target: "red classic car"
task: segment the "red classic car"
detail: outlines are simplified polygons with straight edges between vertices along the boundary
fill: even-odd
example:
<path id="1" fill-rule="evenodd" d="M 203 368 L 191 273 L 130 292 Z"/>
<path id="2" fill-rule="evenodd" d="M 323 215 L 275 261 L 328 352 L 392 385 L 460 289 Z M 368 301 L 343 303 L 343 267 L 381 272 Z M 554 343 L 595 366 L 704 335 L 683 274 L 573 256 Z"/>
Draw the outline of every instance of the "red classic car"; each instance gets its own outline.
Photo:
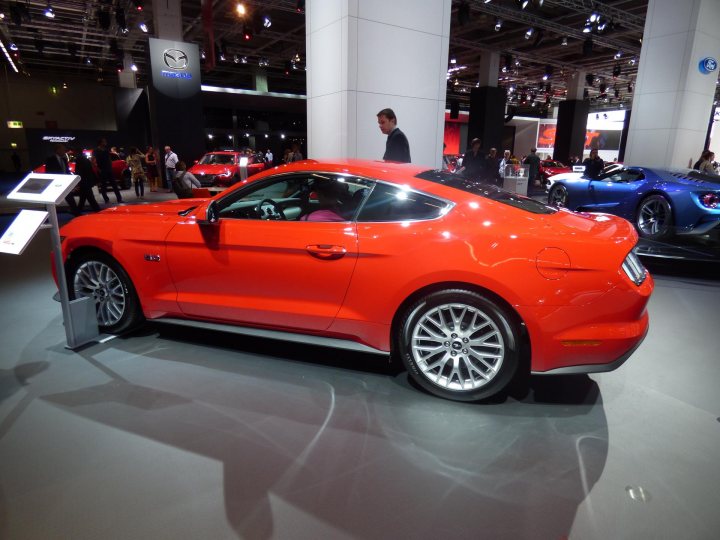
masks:
<path id="1" fill-rule="evenodd" d="M 216 186 L 229 186 L 238 182 L 242 177 L 241 167 L 247 166 L 247 177 L 264 171 L 266 166 L 262 158 L 254 154 L 248 155 L 239 151 L 215 151 L 207 153 L 195 164 L 189 170 L 199 181 L 203 187 Z"/>
<path id="2" fill-rule="evenodd" d="M 558 161 L 546 159 L 541 161 L 539 168 L 539 173 L 542 178 L 544 183 L 547 183 L 550 176 L 557 174 L 572 172 L 572 168 Z"/>
<path id="3" fill-rule="evenodd" d="M 607 214 L 577 214 L 449 173 L 410 165 L 355 160 L 323 162 L 308 160 L 268 170 L 209 199 L 184 199 L 155 204 L 118 206 L 73 220 L 62 228 L 62 254 L 71 298 L 93 298 L 101 331 L 115 333 L 134 328 L 145 319 L 398 356 L 418 385 L 437 396 L 464 401 L 480 400 L 500 391 L 518 373 L 565 374 L 609 371 L 621 365 L 642 341 L 648 328 L 647 304 L 654 282 L 633 252 L 638 236 L 630 222 Z"/>
<path id="4" fill-rule="evenodd" d="M 127 165 L 127 163 L 117 155 L 111 154 L 113 178 L 118 182 L 121 189 L 129 189 L 131 186 L 131 179 Z M 71 151 L 67 153 L 68 159 L 68 166 L 71 173 L 75 173 L 75 158 L 73 152 Z M 38 173 L 45 173 L 45 163 L 33 169 L 33 172 Z M 92 157 L 92 150 L 83 150 L 83 152 L 90 160 Z"/>

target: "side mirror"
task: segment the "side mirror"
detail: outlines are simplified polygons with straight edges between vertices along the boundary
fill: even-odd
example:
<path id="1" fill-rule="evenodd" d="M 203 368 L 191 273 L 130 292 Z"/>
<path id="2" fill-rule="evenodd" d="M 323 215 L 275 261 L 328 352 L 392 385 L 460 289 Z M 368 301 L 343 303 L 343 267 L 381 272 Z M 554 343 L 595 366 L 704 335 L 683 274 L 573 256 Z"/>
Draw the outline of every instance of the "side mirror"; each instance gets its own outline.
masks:
<path id="1" fill-rule="evenodd" d="M 215 200 L 211 200 L 208 205 L 206 209 L 206 214 L 204 220 L 198 220 L 198 224 L 203 225 L 215 225 L 219 223 L 219 219 L 217 207 L 217 204 Z"/>

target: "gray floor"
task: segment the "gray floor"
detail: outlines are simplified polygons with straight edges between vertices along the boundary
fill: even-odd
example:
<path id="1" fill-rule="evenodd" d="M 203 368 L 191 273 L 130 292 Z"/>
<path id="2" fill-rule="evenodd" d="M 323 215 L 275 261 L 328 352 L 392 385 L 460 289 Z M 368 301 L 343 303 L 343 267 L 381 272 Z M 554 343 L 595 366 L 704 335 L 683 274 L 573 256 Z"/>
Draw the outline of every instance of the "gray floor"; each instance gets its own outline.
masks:
<path id="1" fill-rule="evenodd" d="M 720 357 L 718 353 L 720 281 L 656 275 L 657 287 L 650 304 L 651 330 L 644 344 L 621 370 L 595 377 L 531 378 L 529 392 L 518 386 L 509 397 L 484 404 L 458 404 L 430 397 L 409 385 L 405 374 L 378 357 L 151 325 L 133 334 L 75 352 L 66 351 L 59 305 L 50 299 L 55 290 L 48 268 L 49 237 L 44 230 L 22 257 L 0 256 L 0 509 L 0 539 L 338 539 L 347 538 L 714 539 L 720 537 Z"/>

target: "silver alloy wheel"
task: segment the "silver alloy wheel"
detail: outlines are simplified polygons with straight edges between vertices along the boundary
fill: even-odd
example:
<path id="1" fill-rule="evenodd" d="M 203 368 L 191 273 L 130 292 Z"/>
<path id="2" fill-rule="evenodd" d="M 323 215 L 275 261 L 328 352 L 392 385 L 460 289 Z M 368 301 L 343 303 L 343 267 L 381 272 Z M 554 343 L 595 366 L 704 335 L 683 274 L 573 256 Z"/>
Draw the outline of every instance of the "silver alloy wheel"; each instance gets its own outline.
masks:
<path id="1" fill-rule="evenodd" d="M 127 300 L 125 289 L 121 280 L 112 268 L 106 264 L 98 261 L 91 260 L 80 265 L 74 273 L 74 292 L 76 298 L 89 297 L 95 301 L 99 326 L 111 326 L 118 323 L 125 312 Z"/>
<path id="2" fill-rule="evenodd" d="M 557 184 L 551 190 L 549 197 L 549 203 L 552 205 L 565 207 L 567 202 L 568 195 L 567 190 L 563 185 Z"/>
<path id="3" fill-rule="evenodd" d="M 670 224 L 671 216 L 671 210 L 669 204 L 662 196 L 657 195 L 649 197 L 643 201 L 638 211 L 637 224 L 638 229 L 646 236 L 661 236 L 666 233 Z"/>
<path id="4" fill-rule="evenodd" d="M 475 390 L 489 383 L 498 373 L 502 365 L 505 354 L 504 342 L 499 328 L 486 313 L 474 306 L 462 303 L 442 304 L 428 311 L 418 320 L 413 329 L 411 344 L 411 351 L 414 359 L 424 376 L 433 383 L 448 390 L 461 391 Z"/>

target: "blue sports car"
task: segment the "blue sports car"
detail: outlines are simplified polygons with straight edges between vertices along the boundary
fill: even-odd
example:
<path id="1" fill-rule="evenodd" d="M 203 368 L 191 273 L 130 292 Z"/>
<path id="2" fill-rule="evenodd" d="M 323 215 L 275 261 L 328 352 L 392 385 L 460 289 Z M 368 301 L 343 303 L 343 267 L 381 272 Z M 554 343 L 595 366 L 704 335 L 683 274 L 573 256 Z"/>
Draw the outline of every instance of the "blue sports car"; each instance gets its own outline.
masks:
<path id="1" fill-rule="evenodd" d="M 654 239 L 664 238 L 672 234 L 685 235 L 703 235 L 720 225 L 720 176 L 691 171 L 673 171 L 641 167 L 623 167 L 615 164 L 605 168 L 598 179 L 592 179 L 581 173 L 569 173 L 552 176 L 548 204 L 565 207 L 573 211 L 602 212 L 618 215 L 634 223 L 640 235 L 645 238 Z"/>

